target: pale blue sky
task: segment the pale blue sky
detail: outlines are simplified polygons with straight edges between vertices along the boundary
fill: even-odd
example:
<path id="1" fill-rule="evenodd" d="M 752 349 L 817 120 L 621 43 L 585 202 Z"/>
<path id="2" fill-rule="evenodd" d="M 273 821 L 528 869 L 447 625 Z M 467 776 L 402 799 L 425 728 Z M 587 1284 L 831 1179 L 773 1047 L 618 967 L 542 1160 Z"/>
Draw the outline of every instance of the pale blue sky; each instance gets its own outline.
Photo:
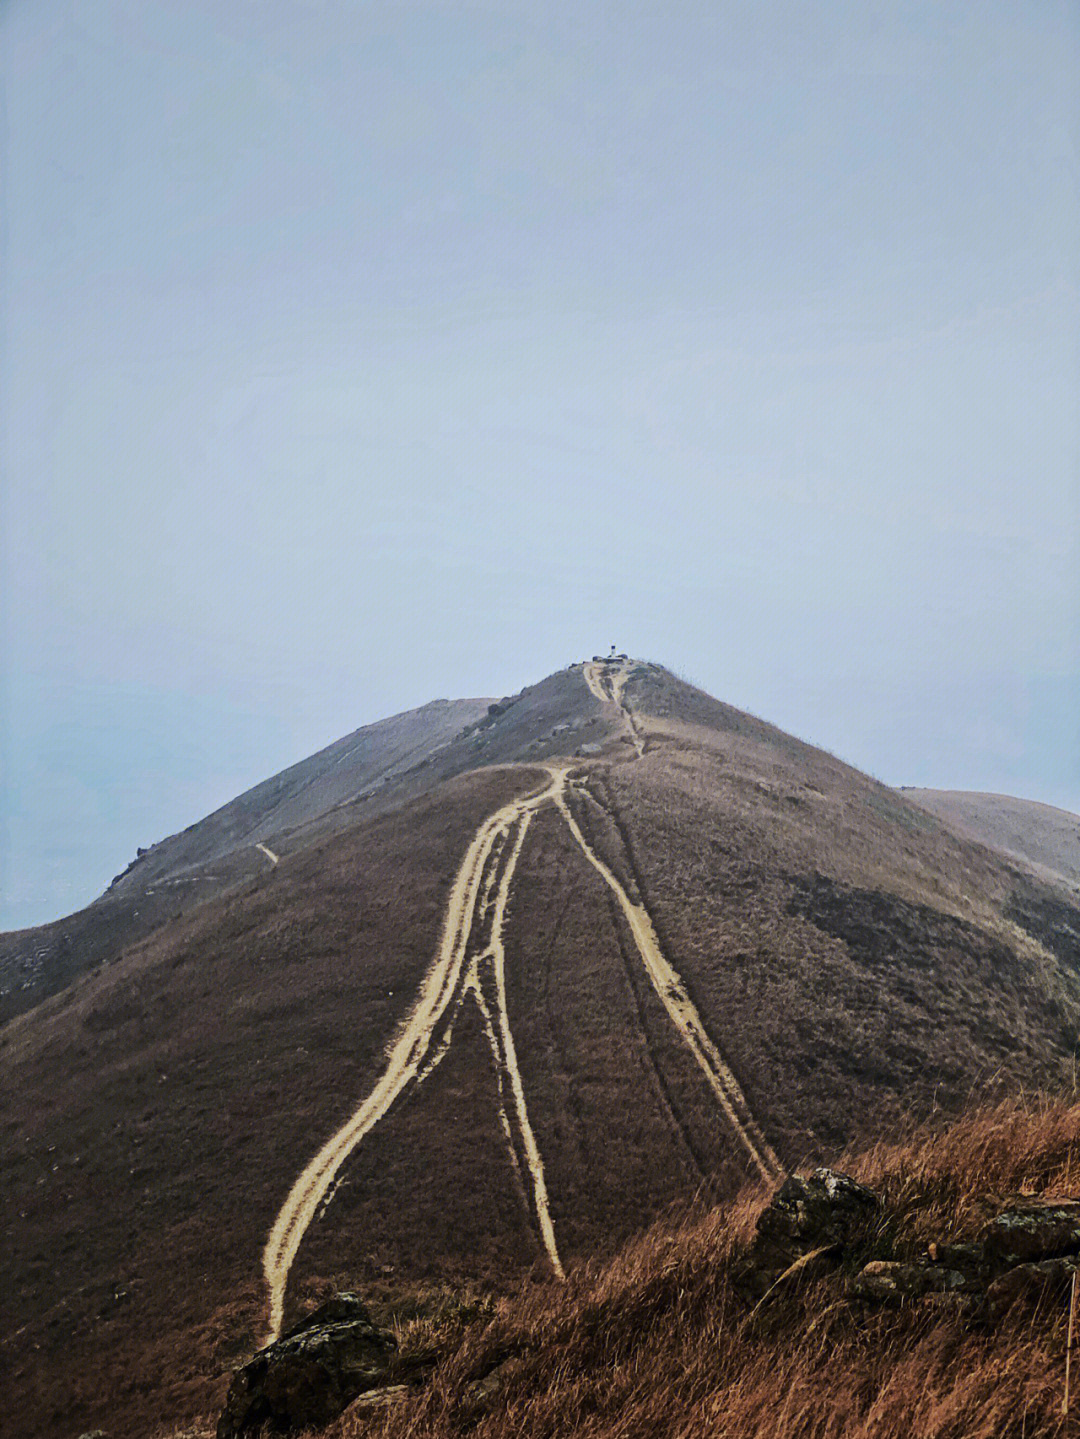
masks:
<path id="1" fill-rule="evenodd" d="M 1072 3 L 755 3 L 262 0 L 9 0 L 2 13 L 6 89 L 3 379 L 5 464 L 5 863 L 0 926 L 40 922 L 84 904 L 145 845 L 354 727 L 438 696 L 507 693 L 615 640 L 892 782 L 1003 790 L 1080 810 L 1080 512 L 1078 420 L 1080 13 Z"/>

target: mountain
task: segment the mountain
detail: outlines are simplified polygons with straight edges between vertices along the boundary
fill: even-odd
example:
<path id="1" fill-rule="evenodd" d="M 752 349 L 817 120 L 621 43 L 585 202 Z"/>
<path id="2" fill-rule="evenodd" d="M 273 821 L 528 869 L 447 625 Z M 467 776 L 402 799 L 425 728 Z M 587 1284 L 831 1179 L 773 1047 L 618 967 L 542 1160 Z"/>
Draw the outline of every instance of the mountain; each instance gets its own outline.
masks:
<path id="1" fill-rule="evenodd" d="M 490 700 L 438 701 L 358 730 L 231 801 L 205 819 L 139 853 L 99 899 L 80 912 L 49 925 L 0 935 L 0 1022 L 25 1011 L 71 982 L 77 975 L 118 954 L 126 946 L 188 910 L 275 864 L 280 856 L 307 842 L 312 824 L 327 825 L 334 811 L 377 801 L 381 786 L 398 783 L 486 713 Z"/>
<path id="2" fill-rule="evenodd" d="M 234 1363 L 329 1286 L 359 1288 L 402 1312 L 446 1290 L 512 1288 L 527 1271 L 557 1276 L 614 1249 L 665 1211 L 698 1195 L 717 1200 L 921 1116 L 958 1110 L 974 1088 L 993 1082 L 1058 1089 L 1071 1083 L 1080 1017 L 1080 902 L 1063 882 L 981 842 L 837 759 L 703 694 L 658 665 L 624 660 L 572 666 L 504 701 L 435 705 L 356 734 L 142 856 L 111 892 L 126 904 L 177 879 L 212 873 L 219 891 L 129 938 L 95 934 L 94 905 L 79 918 L 94 943 L 39 985 L 1 1031 L 7 1204 L 4 1336 L 15 1434 L 69 1435 L 99 1424 L 115 1439 L 216 1408 Z M 23 955 L 46 942 L 38 930 L 7 941 Z"/>
<path id="3" fill-rule="evenodd" d="M 1029 864 L 1053 882 L 1064 882 L 1080 893 L 1080 816 L 1046 804 L 998 794 L 904 788 L 906 797 L 939 817 L 952 827 Z"/>

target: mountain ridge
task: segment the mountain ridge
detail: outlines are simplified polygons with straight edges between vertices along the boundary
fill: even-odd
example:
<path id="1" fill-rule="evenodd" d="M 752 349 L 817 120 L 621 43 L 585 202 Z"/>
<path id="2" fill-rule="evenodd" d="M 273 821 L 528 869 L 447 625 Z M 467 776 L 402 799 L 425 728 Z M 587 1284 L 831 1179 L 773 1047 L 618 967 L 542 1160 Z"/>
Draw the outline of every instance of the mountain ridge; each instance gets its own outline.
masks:
<path id="1" fill-rule="evenodd" d="M 1059 807 L 1010 795 L 987 792 L 924 789 L 903 787 L 907 797 L 963 832 L 1022 861 L 1053 882 L 1063 882 L 1080 893 L 1080 816 Z"/>
<path id="2" fill-rule="evenodd" d="M 8 1286 L 16 1394 L 34 1433 L 58 1436 L 96 1422 L 123 1439 L 161 1413 L 190 1413 L 220 1397 L 232 1361 L 330 1286 L 412 1295 L 422 1286 L 506 1286 L 531 1269 L 558 1273 L 609 1253 L 667 1210 L 699 1194 L 722 1200 L 761 1173 L 752 1154 L 775 1155 L 774 1173 L 932 1112 L 951 1113 L 988 1080 L 1054 1089 L 1068 1084 L 1080 1028 L 1080 910 L 1064 892 L 839 760 L 688 686 L 658 665 L 629 661 L 565 669 L 484 712 L 361 799 L 336 805 L 224 891 L 134 942 L 0 1029 L 9 1082 L 0 1118 L 12 1158 Z M 70 1362 L 101 1380 L 57 1384 L 57 1365 Z"/>
<path id="3" fill-rule="evenodd" d="M 280 836 L 319 819 L 331 809 L 362 796 L 411 761 L 415 763 L 485 714 L 490 699 L 450 701 L 440 699 L 362 727 L 259 783 L 192 824 L 143 849 L 97 899 L 83 909 L 42 926 L 0 934 L 0 1022 L 38 1003 L 81 971 L 104 961 L 176 916 L 177 911 L 202 903 L 258 872 L 268 859 L 259 846 L 270 840 L 285 849 Z M 375 752 L 370 756 L 359 753 L 366 747 Z"/>

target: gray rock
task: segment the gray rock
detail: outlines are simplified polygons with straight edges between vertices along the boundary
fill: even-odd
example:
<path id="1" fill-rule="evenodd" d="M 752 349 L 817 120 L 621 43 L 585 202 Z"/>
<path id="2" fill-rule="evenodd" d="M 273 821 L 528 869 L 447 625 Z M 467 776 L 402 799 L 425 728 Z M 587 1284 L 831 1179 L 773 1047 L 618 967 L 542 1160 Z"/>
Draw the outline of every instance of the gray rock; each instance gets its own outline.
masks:
<path id="1" fill-rule="evenodd" d="M 983 1252 L 988 1265 L 994 1271 L 1016 1265 L 1080 1252 L 1080 1202 L 1063 1201 L 1055 1203 L 1033 1203 L 1010 1207 L 985 1224 L 980 1236 Z"/>
<path id="2" fill-rule="evenodd" d="M 971 1292 L 975 1287 L 973 1280 L 962 1272 L 938 1264 L 874 1261 L 869 1263 L 849 1281 L 847 1288 L 851 1297 L 873 1302 L 898 1303 L 920 1299 L 928 1295 L 955 1292 Z"/>
<path id="3" fill-rule="evenodd" d="M 990 1283 L 985 1294 L 985 1317 L 992 1322 L 998 1322 L 1018 1301 L 1030 1305 L 1045 1302 L 1064 1307 L 1068 1304 L 1073 1274 L 1080 1268 L 1080 1258 L 1073 1256 L 1055 1258 L 1015 1265 Z"/>
<path id="4" fill-rule="evenodd" d="M 360 1394 L 384 1385 L 394 1359 L 396 1342 L 392 1334 L 376 1326 L 358 1296 L 342 1293 L 314 1311 L 235 1372 L 217 1429 L 217 1439 L 236 1439 L 257 1433 L 263 1426 L 278 1433 L 327 1426 Z"/>
<path id="5" fill-rule="evenodd" d="M 371 1323 L 371 1315 L 365 1303 L 355 1294 L 348 1292 L 341 1292 L 317 1307 L 288 1329 L 280 1338 L 288 1339 L 310 1328 L 347 1321 L 357 1320 L 366 1323 Z"/>
<path id="6" fill-rule="evenodd" d="M 808 1179 L 793 1174 L 785 1180 L 759 1218 L 757 1226 L 758 1239 L 781 1244 L 786 1247 L 799 1246 L 804 1250 L 826 1244 L 842 1244 L 850 1235 L 854 1227 L 878 1210 L 879 1202 L 875 1194 L 847 1176 L 826 1168 L 818 1168 Z"/>
<path id="7" fill-rule="evenodd" d="M 817 1251 L 838 1257 L 855 1234 L 879 1211 L 878 1196 L 849 1177 L 822 1167 L 807 1178 L 793 1175 L 784 1181 L 758 1220 L 756 1237 L 735 1267 L 736 1282 L 749 1293 L 760 1296 L 768 1290 L 785 1270 Z"/>

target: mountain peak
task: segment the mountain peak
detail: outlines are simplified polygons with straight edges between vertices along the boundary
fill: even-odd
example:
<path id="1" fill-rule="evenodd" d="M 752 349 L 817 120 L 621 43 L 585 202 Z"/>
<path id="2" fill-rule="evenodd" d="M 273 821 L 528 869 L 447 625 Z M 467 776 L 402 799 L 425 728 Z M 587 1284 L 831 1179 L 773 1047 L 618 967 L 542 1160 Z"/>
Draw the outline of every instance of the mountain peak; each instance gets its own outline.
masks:
<path id="1" fill-rule="evenodd" d="M 1071 892 L 955 829 L 897 791 L 686 684 L 662 666 L 615 654 L 572 665 L 502 700 L 438 701 L 358 730 L 143 854 L 96 904 L 57 925 L 4 938 L 11 1073 L 0 1121 L 20 1137 L 7 1167 L 15 1234 L 8 1288 L 22 1318 L 12 1327 L 13 1413 L 35 1416 L 24 1432 L 59 1438 L 73 1429 L 70 1403 L 52 1398 L 61 1370 L 114 1376 L 79 1420 L 128 1439 L 222 1391 L 233 1360 L 332 1289 L 387 1294 L 404 1307 L 440 1285 L 504 1289 L 532 1270 L 558 1277 L 613 1250 L 667 1210 L 700 1194 L 719 1199 L 920 1115 L 956 1110 L 989 1073 L 1049 1089 L 1069 1082 L 1080 1017 L 1080 908 Z M 162 1381 L 160 1353 L 184 1357 Z"/>

